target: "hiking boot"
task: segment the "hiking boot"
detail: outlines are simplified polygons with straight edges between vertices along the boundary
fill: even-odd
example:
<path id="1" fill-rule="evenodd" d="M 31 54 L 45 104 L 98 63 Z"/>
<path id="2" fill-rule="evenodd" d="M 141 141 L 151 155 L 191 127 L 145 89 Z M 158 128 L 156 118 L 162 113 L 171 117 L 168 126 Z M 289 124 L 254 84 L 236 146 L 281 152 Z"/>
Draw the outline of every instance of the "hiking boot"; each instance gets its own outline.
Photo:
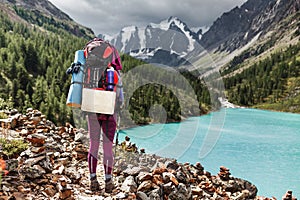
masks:
<path id="1" fill-rule="evenodd" d="M 90 179 L 90 190 L 93 191 L 98 191 L 100 188 L 99 181 L 98 183 L 97 177 L 94 177 Z"/>
<path id="2" fill-rule="evenodd" d="M 107 193 L 111 193 L 114 188 L 115 187 L 112 179 L 109 179 L 105 180 L 105 192 Z"/>

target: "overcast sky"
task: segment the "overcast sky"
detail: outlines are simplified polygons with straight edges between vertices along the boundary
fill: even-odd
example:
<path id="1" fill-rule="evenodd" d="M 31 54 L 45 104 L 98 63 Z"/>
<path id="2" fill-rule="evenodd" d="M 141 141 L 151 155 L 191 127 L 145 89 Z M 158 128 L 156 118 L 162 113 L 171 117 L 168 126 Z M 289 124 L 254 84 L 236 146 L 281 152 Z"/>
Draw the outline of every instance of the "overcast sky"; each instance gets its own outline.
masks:
<path id="1" fill-rule="evenodd" d="M 48 0 L 51 2 L 57 7 L 68 15 L 77 22 L 92 29 L 97 36 L 99 33 L 111 35 L 117 34 L 123 27 L 133 25 L 140 27 L 144 27 L 150 23 L 157 23 L 171 16 L 175 16 L 182 20 L 190 27 L 199 27 L 210 26 L 222 13 L 227 12 L 236 6 L 242 5 L 247 0 L 79 0 Z"/>

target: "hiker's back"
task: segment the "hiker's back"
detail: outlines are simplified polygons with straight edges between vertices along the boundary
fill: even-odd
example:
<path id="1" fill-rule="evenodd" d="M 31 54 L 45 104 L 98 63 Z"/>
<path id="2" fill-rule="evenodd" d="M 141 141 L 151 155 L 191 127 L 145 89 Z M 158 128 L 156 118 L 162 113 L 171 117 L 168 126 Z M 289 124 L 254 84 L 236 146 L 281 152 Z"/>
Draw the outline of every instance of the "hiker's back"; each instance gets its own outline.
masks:
<path id="1" fill-rule="evenodd" d="M 104 114 L 112 114 L 114 111 L 115 103 L 121 105 L 123 101 L 122 83 L 120 77 L 120 71 L 122 68 L 121 61 L 118 52 L 113 46 L 99 38 L 95 38 L 86 44 L 83 50 L 76 51 L 74 61 L 71 66 L 67 70 L 67 74 L 72 74 L 71 84 L 67 99 L 67 106 L 80 108 L 84 111 L 98 113 L 103 113 L 98 109 L 99 105 L 104 106 L 109 105 L 110 110 L 104 110 Z"/>
<path id="2" fill-rule="evenodd" d="M 82 110 L 90 112 L 100 113 L 107 114 L 113 114 L 116 103 L 120 105 L 119 101 L 123 101 L 123 97 L 122 90 L 117 89 L 121 87 L 120 71 L 122 67 L 119 56 L 117 50 L 113 46 L 99 38 L 95 38 L 86 44 L 84 51 L 84 53 L 86 60 L 84 76 L 84 84 L 82 102 Z"/>
<path id="3" fill-rule="evenodd" d="M 117 50 L 113 46 L 99 38 L 95 38 L 87 43 L 84 50 L 86 61 L 84 84 L 84 88 L 101 88 L 107 90 L 107 89 L 112 90 L 108 83 L 107 71 L 111 66 L 115 72 L 113 74 L 114 78 L 113 82 L 116 82 L 115 85 L 118 83 L 118 77 L 121 75 L 118 71 L 122 69 L 122 67 Z M 112 72 L 112 69 L 108 70 Z"/>

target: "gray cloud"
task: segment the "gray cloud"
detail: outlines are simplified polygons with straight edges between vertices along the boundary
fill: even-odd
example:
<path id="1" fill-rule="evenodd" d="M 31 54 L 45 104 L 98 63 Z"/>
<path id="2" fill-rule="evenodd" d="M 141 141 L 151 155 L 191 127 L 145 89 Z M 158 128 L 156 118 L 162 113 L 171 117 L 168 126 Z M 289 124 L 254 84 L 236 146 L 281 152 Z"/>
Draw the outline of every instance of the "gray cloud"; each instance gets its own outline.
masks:
<path id="1" fill-rule="evenodd" d="M 186 23 L 191 27 L 195 27 L 210 26 L 222 13 L 227 12 L 236 6 L 243 4 L 247 0 L 165 0 L 104 0 L 83 0 L 79 1 L 75 0 L 50 0 L 54 5 L 66 13 L 77 22 L 94 30 L 95 34 L 110 34 L 110 35 L 118 33 L 123 27 L 131 25 L 141 26 L 145 26 L 152 22 L 157 23 L 171 16 L 175 16 L 177 17 Z"/>

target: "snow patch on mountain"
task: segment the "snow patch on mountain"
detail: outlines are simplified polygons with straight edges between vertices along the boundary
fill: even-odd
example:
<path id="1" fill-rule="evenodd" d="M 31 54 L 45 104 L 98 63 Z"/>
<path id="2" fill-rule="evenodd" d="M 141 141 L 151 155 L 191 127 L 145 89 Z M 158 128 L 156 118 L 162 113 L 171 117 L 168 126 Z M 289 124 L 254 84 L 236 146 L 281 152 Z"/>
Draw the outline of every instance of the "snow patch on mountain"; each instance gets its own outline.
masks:
<path id="1" fill-rule="evenodd" d="M 145 28 L 141 28 L 143 29 L 138 29 L 138 36 L 140 40 L 140 49 L 142 49 L 146 48 L 146 41 Z"/>
<path id="2" fill-rule="evenodd" d="M 124 27 L 121 32 L 121 36 L 122 40 L 121 38 L 122 47 L 121 51 L 124 52 L 125 50 L 126 45 L 133 35 L 134 33 L 137 29 L 137 27 L 135 26 L 127 26 L 129 27 Z"/>
<path id="3" fill-rule="evenodd" d="M 189 28 L 187 31 L 186 27 L 188 27 L 181 21 L 176 17 L 172 17 L 170 21 L 171 21 L 170 24 L 171 26 L 171 23 L 174 23 L 185 35 L 188 39 L 189 41 L 189 45 L 187 51 L 190 52 L 194 50 L 194 46 L 195 40 L 191 34 L 191 30 Z"/>
<path id="4" fill-rule="evenodd" d="M 159 24 L 151 23 L 150 24 L 151 27 L 154 28 L 160 29 L 166 31 L 169 29 L 170 23 L 168 19 L 161 21 Z"/>

